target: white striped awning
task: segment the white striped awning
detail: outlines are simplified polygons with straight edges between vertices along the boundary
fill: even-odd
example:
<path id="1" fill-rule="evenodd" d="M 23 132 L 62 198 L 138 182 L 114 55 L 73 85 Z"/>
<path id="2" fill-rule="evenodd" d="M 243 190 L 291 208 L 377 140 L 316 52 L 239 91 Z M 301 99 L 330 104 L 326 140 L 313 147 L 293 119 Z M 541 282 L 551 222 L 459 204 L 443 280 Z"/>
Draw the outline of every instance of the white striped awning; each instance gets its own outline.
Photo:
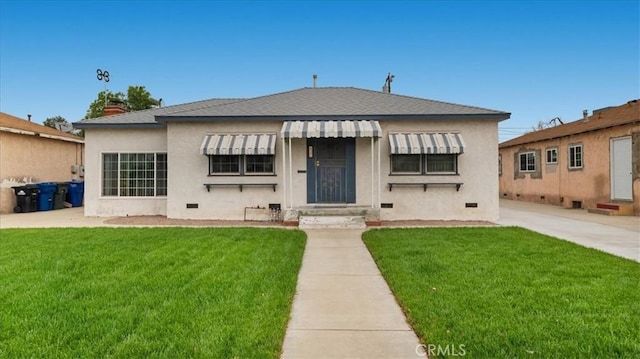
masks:
<path id="1" fill-rule="evenodd" d="M 285 121 L 281 131 L 282 138 L 335 138 L 358 137 L 381 137 L 382 131 L 379 122 L 374 120 L 346 120 L 336 121 L 330 120 L 328 121 Z"/>
<path id="2" fill-rule="evenodd" d="M 391 154 L 458 154 L 463 153 L 466 146 L 460 133 L 394 133 L 389 135 L 389 138 L 391 150 Z"/>
<path id="3" fill-rule="evenodd" d="M 273 134 L 211 134 L 204 137 L 201 147 L 201 153 L 204 155 L 275 155 L 276 133 Z"/>

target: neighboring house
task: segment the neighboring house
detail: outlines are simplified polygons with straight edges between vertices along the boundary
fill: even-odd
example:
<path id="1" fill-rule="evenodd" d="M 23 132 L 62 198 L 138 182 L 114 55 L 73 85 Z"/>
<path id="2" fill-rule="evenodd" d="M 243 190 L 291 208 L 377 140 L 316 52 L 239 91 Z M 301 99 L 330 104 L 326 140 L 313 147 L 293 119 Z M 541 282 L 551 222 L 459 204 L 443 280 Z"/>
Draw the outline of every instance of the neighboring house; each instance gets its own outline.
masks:
<path id="1" fill-rule="evenodd" d="M 370 224 L 386 220 L 414 219 L 437 220 L 496 220 L 498 216 L 497 158 L 498 154 L 497 126 L 499 121 L 509 118 L 510 113 L 355 88 L 313 87 L 248 99 L 216 99 L 84 120 L 73 125 L 85 130 L 87 161 L 85 188 L 85 214 L 89 216 L 164 215 L 170 218 L 236 220 L 258 215 L 259 209 L 281 208 L 286 223 L 296 224 L 299 215 L 318 208 L 334 214 L 343 209 L 362 214 Z"/>
<path id="2" fill-rule="evenodd" d="M 7 114 L 0 112 L 0 213 L 11 213 L 16 204 L 16 199 L 12 187 L 28 183 L 47 182 L 64 182 L 79 178 L 81 167 L 84 163 L 84 141 L 82 137 L 67 133 Z"/>
<path id="3" fill-rule="evenodd" d="M 500 192 L 502 197 L 512 199 L 553 204 L 571 208 L 594 208 L 612 209 L 621 206 L 629 208 L 629 212 L 640 214 L 640 106 L 637 99 L 619 106 L 596 110 L 590 117 L 585 110 L 583 119 L 573 122 L 529 133 L 500 144 Z"/>

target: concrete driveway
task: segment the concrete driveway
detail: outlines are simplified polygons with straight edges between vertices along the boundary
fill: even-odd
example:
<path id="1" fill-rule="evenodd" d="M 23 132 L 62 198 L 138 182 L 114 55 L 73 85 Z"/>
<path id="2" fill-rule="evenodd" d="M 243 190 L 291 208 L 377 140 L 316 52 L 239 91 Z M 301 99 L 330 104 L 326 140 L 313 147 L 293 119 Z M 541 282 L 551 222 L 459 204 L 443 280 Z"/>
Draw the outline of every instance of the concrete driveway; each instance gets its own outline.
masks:
<path id="1" fill-rule="evenodd" d="M 625 258 L 640 262 L 640 217 L 634 216 L 608 216 L 589 213 L 585 210 L 575 209 L 568 209 L 556 206 L 500 199 L 500 218 L 497 223 L 506 226 L 520 226 L 541 233 L 573 242 L 583 246 L 593 248 Z"/>

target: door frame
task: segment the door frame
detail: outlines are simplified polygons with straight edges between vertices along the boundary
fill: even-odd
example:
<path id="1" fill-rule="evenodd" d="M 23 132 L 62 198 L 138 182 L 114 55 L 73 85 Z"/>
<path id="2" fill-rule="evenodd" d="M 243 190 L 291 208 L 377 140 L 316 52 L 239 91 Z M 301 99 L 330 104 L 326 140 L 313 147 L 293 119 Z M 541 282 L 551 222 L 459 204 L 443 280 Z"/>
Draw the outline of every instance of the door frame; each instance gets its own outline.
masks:
<path id="1" fill-rule="evenodd" d="M 628 175 L 630 180 L 627 186 L 627 189 L 629 193 L 629 198 L 616 198 L 616 170 L 615 166 L 616 164 L 616 160 L 615 145 L 616 141 L 621 141 L 625 140 L 629 142 L 629 165 L 631 172 L 633 169 L 633 145 L 631 136 L 622 136 L 624 137 L 610 138 L 610 198 L 613 200 L 633 201 L 633 174 L 631 173 Z"/>
<path id="2" fill-rule="evenodd" d="M 356 143 L 355 138 L 307 138 L 306 145 L 307 173 L 307 203 L 312 204 L 347 204 L 356 202 L 356 188 L 355 147 Z M 345 142 L 345 180 L 346 202 L 324 202 L 318 201 L 316 190 L 317 186 L 317 173 L 316 169 L 317 151 L 317 143 L 323 141 L 336 141 Z"/>

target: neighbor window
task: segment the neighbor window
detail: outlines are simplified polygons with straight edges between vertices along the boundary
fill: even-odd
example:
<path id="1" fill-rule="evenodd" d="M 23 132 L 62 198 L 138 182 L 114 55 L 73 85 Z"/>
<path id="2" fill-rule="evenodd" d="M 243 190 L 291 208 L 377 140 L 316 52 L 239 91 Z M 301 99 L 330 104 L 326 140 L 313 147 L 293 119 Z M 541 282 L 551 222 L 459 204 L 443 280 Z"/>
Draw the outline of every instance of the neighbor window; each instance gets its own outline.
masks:
<path id="1" fill-rule="evenodd" d="M 533 152 L 525 152 L 519 154 L 519 166 L 520 172 L 534 172 L 536 168 L 535 153 Z"/>
<path id="2" fill-rule="evenodd" d="M 209 175 L 273 175 L 275 172 L 275 162 L 274 155 L 209 155 Z"/>
<path id="3" fill-rule="evenodd" d="M 546 164 L 557 164 L 558 161 L 557 156 L 557 148 L 550 148 L 546 150 Z"/>
<path id="4" fill-rule="evenodd" d="M 575 169 L 582 168 L 583 166 L 583 148 L 582 144 L 578 144 L 574 145 L 570 145 L 569 148 L 569 168 L 571 169 Z"/>
<path id="5" fill-rule="evenodd" d="M 102 157 L 102 196 L 140 197 L 167 196 L 167 153 L 104 153 Z"/>
<path id="6" fill-rule="evenodd" d="M 428 174 L 457 174 L 457 159 L 458 155 L 454 154 L 393 154 L 391 157 L 391 164 L 392 174 L 417 174 L 421 175 Z"/>
<path id="7" fill-rule="evenodd" d="M 502 156 L 503 155 L 499 154 L 498 159 L 498 174 L 501 175 L 502 175 Z"/>

